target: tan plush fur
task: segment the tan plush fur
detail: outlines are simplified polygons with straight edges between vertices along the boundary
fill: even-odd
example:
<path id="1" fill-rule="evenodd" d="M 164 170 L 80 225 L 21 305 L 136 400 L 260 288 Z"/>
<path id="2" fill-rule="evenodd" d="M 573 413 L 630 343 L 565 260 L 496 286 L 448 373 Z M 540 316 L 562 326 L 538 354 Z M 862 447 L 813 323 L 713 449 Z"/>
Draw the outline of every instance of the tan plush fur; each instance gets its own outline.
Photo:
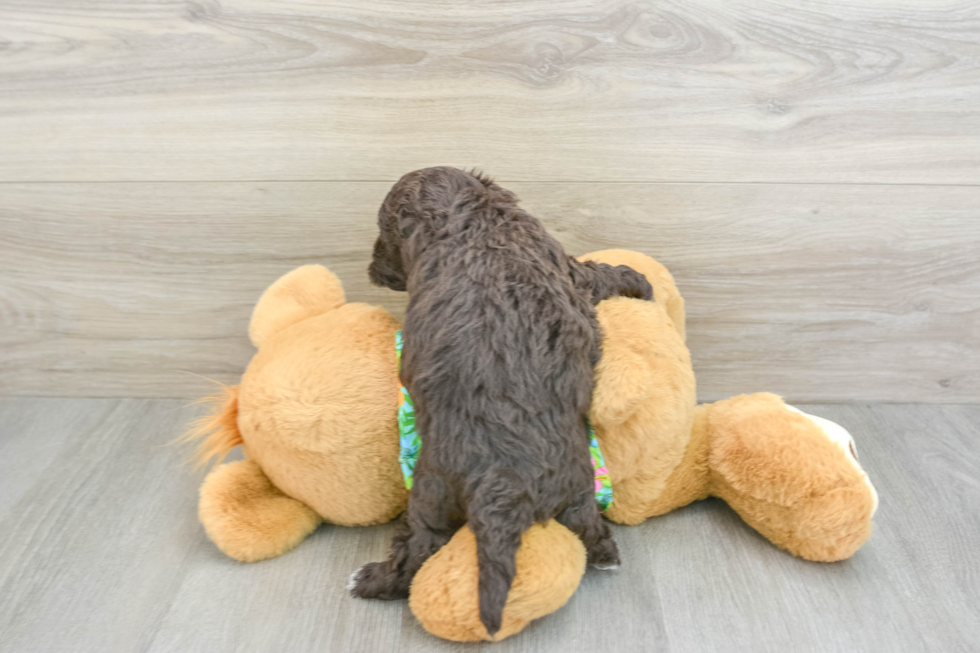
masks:
<path id="1" fill-rule="evenodd" d="M 292 549 L 310 534 L 322 521 L 319 515 L 303 503 L 285 495 L 272 484 L 254 461 L 242 460 L 217 467 L 209 474 L 200 490 L 199 515 L 209 536 L 222 551 L 241 561 L 251 562 L 278 556 Z"/>
<path id="2" fill-rule="evenodd" d="M 249 328 L 250 339 L 256 348 L 261 348 L 269 338 L 291 325 L 341 306 L 345 303 L 345 294 L 338 278 L 323 266 L 315 265 L 306 265 L 289 272 L 267 289 L 255 306 Z"/>
<path id="3" fill-rule="evenodd" d="M 661 512 L 662 497 L 672 472 L 681 462 L 687 449 L 694 417 L 696 386 L 689 353 L 684 343 L 684 312 L 683 301 L 669 272 L 657 262 L 638 253 L 619 250 L 607 250 L 586 255 L 583 259 L 612 264 L 626 264 L 643 273 L 654 287 L 656 302 L 641 302 L 624 298 L 609 299 L 599 304 L 597 314 L 603 333 L 603 354 L 596 372 L 596 385 L 591 417 L 606 460 L 614 490 L 614 502 L 606 514 L 611 520 L 632 525 Z"/>
<path id="4" fill-rule="evenodd" d="M 565 527 L 552 520 L 545 524 L 535 525 L 523 534 L 516 559 L 517 571 L 504 609 L 502 626 L 492 639 L 498 641 L 519 631 L 532 621 L 562 607 L 577 589 L 586 565 L 586 552 L 580 540 Z M 440 637 L 456 641 L 491 640 L 479 616 L 477 550 L 476 540 L 469 527 L 464 527 L 453 536 L 449 543 L 428 560 L 412 582 L 409 605 L 428 631 Z"/>
<path id="5" fill-rule="evenodd" d="M 393 342 L 399 324 L 383 309 L 362 304 L 347 304 L 286 327 L 265 342 L 251 362 L 240 384 L 239 427 L 249 457 L 257 462 L 277 488 L 310 506 L 328 522 L 348 526 L 359 526 L 389 521 L 406 507 L 407 495 L 397 461 L 398 447 L 396 413 L 397 373 Z"/>
<path id="6" fill-rule="evenodd" d="M 309 265 L 293 270 L 271 286 L 259 300 L 250 322 L 250 336 L 259 349 L 238 385 L 227 387 L 224 395 L 213 399 L 213 413 L 202 419 L 184 439 L 202 439 L 196 459 L 220 458 L 241 443 L 250 462 L 218 466 L 202 486 L 200 517 L 210 538 L 229 556 L 248 562 L 280 554 L 296 546 L 321 521 L 351 526 L 379 523 L 392 519 L 404 509 L 408 498 L 399 468 L 396 413 L 397 373 L 393 342 L 399 323 L 383 309 L 363 304 L 345 304 L 341 282 L 323 266 Z M 286 510 L 279 523 L 270 518 L 272 509 Z"/>
<path id="7" fill-rule="evenodd" d="M 697 407 L 693 371 L 683 337 L 683 302 L 668 271 L 651 259 L 635 252 L 607 250 L 582 257 L 604 263 L 629 265 L 645 274 L 654 287 L 657 300 L 653 305 L 623 298 L 601 302 L 597 312 L 604 331 L 603 357 L 598 368 L 592 417 L 613 485 L 614 501 L 606 516 L 619 523 L 634 524 L 711 495 L 724 499 L 753 527 L 778 546 L 798 556 L 817 561 L 836 561 L 852 555 L 869 538 L 876 497 L 857 461 L 829 439 L 816 422 L 788 409 L 779 397 L 765 393 L 737 397 L 708 406 Z"/>
<path id="8" fill-rule="evenodd" d="M 196 467 L 201 467 L 216 458 L 218 463 L 223 461 L 229 452 L 243 443 L 238 427 L 238 386 L 228 386 L 221 384 L 221 393 L 195 402 L 209 405 L 211 409 L 209 413 L 194 422 L 189 431 L 178 438 L 177 442 L 198 442 L 193 458 Z"/>
<path id="9" fill-rule="evenodd" d="M 204 439 L 199 457 L 221 456 L 240 442 L 250 460 L 217 467 L 202 486 L 200 515 L 209 536 L 226 554 L 241 560 L 257 560 L 285 552 L 300 542 L 321 520 L 349 526 L 384 522 L 404 510 L 407 496 L 397 462 L 397 373 L 393 341 L 399 323 L 381 308 L 347 303 L 338 279 L 321 266 L 304 266 L 284 276 L 266 291 L 254 311 L 249 333 L 258 350 L 237 388 L 232 386 L 215 402 L 215 411 L 191 436 Z M 694 373 L 685 343 L 684 302 L 668 270 L 648 256 L 623 250 L 605 250 L 582 258 L 613 264 L 626 264 L 645 274 L 655 289 L 656 302 L 617 298 L 602 302 L 596 309 L 604 336 L 591 417 L 612 479 L 614 499 L 606 517 L 630 525 L 712 495 L 723 498 L 755 529 L 784 550 L 813 561 L 839 560 L 853 554 L 869 536 L 877 498 L 859 463 L 818 421 L 786 406 L 779 397 L 767 394 L 741 396 L 706 406 L 697 406 Z M 577 586 L 586 560 L 580 543 L 562 526 L 551 524 L 527 531 L 518 556 L 517 579 L 510 593 L 499 639 L 563 605 Z M 475 541 L 465 528 L 423 566 L 412 588 L 411 607 L 425 628 L 440 636 L 463 641 L 487 639 L 477 610 Z"/>
<path id="10" fill-rule="evenodd" d="M 755 529 L 779 546 L 799 556 L 816 561 L 834 561 L 850 557 L 870 536 L 875 500 L 858 467 L 851 463 L 843 450 L 828 440 L 814 423 L 801 414 L 787 411 L 781 399 L 773 394 L 760 393 L 732 398 L 712 405 L 709 419 L 711 435 L 711 493 L 724 499 Z"/>

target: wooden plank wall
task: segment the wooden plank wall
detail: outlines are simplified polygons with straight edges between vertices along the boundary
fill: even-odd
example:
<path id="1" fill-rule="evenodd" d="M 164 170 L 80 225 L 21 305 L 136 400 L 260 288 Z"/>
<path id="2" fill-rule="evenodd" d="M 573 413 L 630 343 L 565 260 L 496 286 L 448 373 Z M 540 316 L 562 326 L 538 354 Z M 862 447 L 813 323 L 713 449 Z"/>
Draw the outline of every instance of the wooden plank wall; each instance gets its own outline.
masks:
<path id="1" fill-rule="evenodd" d="M 689 339 L 704 400 L 758 389 L 780 392 L 797 401 L 980 401 L 980 5 L 971 1 L 766 2 L 761 0 L 485 2 L 310 0 L 7 0 L 0 5 L 0 395 L 196 396 L 208 388 L 196 375 L 234 381 L 252 354 L 244 334 L 250 307 L 267 284 L 295 265 L 322 261 L 341 275 L 352 300 L 379 302 L 398 312 L 404 299 L 367 285 L 365 274 L 377 205 L 398 175 L 424 165 L 480 166 L 516 192 L 574 254 L 612 246 L 643 250 L 671 267 L 689 304 Z"/>

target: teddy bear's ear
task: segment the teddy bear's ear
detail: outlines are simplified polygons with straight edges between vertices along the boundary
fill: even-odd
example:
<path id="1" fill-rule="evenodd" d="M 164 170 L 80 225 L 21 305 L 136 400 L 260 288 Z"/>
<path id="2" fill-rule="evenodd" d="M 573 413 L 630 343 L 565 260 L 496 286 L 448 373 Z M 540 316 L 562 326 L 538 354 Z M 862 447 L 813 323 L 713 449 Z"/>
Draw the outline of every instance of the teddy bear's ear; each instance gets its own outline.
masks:
<path id="1" fill-rule="evenodd" d="M 345 304 L 345 294 L 340 280 L 331 272 L 321 265 L 306 265 L 291 271 L 280 278 L 265 291 L 254 308 L 249 327 L 249 338 L 258 349 L 273 334 L 304 319 L 327 312 Z"/>
<path id="2" fill-rule="evenodd" d="M 674 280 L 667 268 L 650 257 L 635 251 L 616 249 L 611 249 L 589 253 L 578 258 L 583 261 L 591 261 L 613 265 L 626 265 L 643 274 L 653 287 L 655 299 L 666 311 L 682 340 L 686 340 L 685 314 L 684 301 L 678 290 Z"/>

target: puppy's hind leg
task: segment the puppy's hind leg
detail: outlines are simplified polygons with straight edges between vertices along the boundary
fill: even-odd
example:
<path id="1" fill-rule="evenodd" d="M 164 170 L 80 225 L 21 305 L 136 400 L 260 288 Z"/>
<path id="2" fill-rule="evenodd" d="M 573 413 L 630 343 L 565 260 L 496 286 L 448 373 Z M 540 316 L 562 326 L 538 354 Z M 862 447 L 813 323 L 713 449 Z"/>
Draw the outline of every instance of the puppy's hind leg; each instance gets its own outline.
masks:
<path id="1" fill-rule="evenodd" d="M 391 552 L 388 560 L 367 564 L 351 576 L 348 588 L 354 597 L 387 600 L 407 598 L 412 580 L 425 561 L 445 545 L 460 525 L 450 520 L 450 512 L 455 502 L 451 501 L 449 489 L 440 477 L 425 474 L 420 468 L 416 468 L 414 485 L 410 497 L 407 511 L 392 542 Z"/>
<path id="2" fill-rule="evenodd" d="M 568 528 L 582 540 L 587 552 L 587 563 L 599 569 L 614 569 L 619 567 L 620 559 L 617 546 L 612 537 L 611 529 L 601 516 L 594 496 L 591 492 L 566 509 L 557 517 L 557 521 Z"/>

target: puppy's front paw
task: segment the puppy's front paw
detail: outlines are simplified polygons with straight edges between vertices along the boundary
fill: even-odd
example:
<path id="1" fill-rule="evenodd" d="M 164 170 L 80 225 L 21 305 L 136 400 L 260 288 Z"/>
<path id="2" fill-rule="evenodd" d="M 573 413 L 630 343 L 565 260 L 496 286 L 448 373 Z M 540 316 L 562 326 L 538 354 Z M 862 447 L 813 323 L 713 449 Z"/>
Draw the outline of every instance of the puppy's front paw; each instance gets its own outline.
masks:
<path id="1" fill-rule="evenodd" d="M 397 574 L 390 572 L 385 563 L 374 562 L 366 565 L 352 574 L 349 579 L 347 587 L 353 597 L 359 598 L 389 600 L 407 598 L 407 591 L 400 591 Z"/>
<path id="2" fill-rule="evenodd" d="M 621 280 L 621 285 L 620 292 L 621 296 L 645 300 L 654 300 L 654 294 L 652 286 L 646 278 L 638 272 L 627 266 L 621 265 L 617 267 L 620 272 Z"/>

